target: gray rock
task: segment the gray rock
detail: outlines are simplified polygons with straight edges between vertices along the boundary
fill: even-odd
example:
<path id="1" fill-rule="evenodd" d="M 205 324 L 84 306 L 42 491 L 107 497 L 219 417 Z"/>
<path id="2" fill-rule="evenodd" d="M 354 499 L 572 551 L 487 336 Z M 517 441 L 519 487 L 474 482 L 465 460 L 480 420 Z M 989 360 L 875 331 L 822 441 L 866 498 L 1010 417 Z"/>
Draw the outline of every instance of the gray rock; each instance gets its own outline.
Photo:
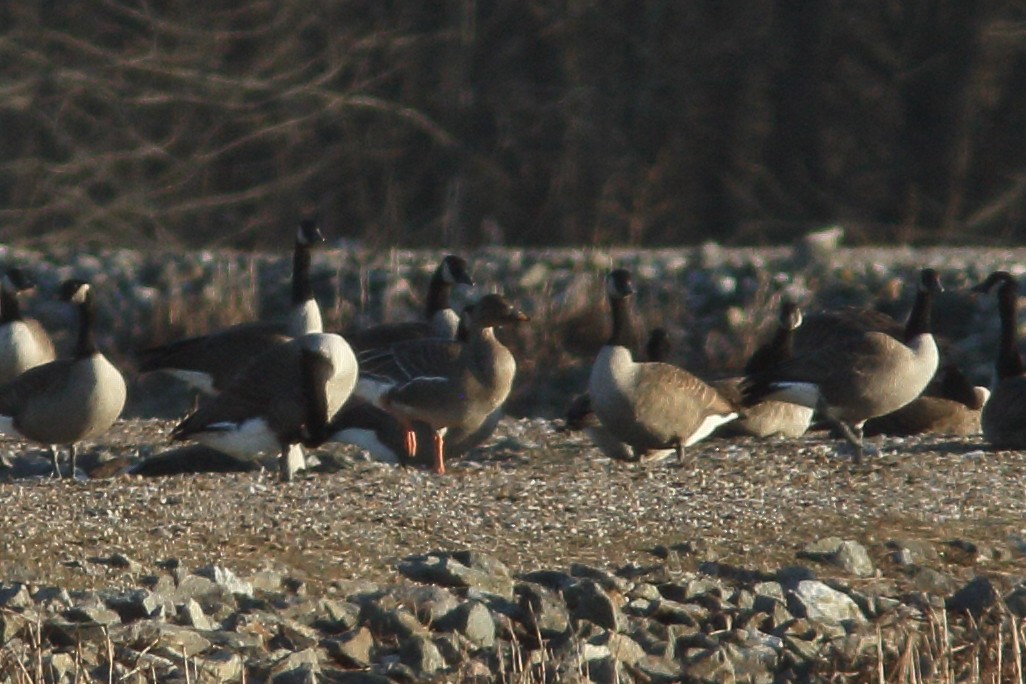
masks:
<path id="1" fill-rule="evenodd" d="M 140 620 L 111 630 L 111 639 L 116 643 L 122 643 L 141 649 L 148 648 L 157 655 L 169 654 L 171 658 L 191 657 L 207 650 L 211 646 L 211 642 L 190 628 L 149 620 Z"/>
<path id="2" fill-rule="evenodd" d="M 851 574 L 860 577 L 871 577 L 875 572 L 875 567 L 865 547 L 855 541 L 844 541 L 832 557 L 831 562 Z"/>
<path id="3" fill-rule="evenodd" d="M 670 684 L 681 681 L 684 673 L 680 665 L 669 658 L 650 655 L 644 655 L 634 665 L 635 669 L 643 675 L 650 684 Z"/>
<path id="4" fill-rule="evenodd" d="M 414 635 L 400 642 L 399 654 L 401 661 L 417 672 L 421 673 L 430 674 L 446 668 L 446 664 L 438 648 L 429 637 L 422 635 Z"/>
<path id="5" fill-rule="evenodd" d="M 182 603 L 190 599 L 198 600 L 204 597 L 221 593 L 222 589 L 211 579 L 198 575 L 185 573 L 177 582 L 173 597 L 174 603 Z"/>
<path id="6" fill-rule="evenodd" d="M 317 675 L 320 671 L 320 661 L 317 653 L 313 648 L 288 654 L 276 661 L 271 668 L 269 680 L 272 684 L 317 684 Z"/>
<path id="7" fill-rule="evenodd" d="M 940 558 L 936 549 L 932 543 L 927 541 L 915 539 L 897 539 L 891 540 L 886 543 L 887 548 L 897 553 L 904 552 L 909 561 L 907 564 L 929 564 L 938 561 Z"/>
<path id="8" fill-rule="evenodd" d="M 445 631 L 455 631 L 467 638 L 473 645 L 483 648 L 490 648 L 494 645 L 496 636 L 496 627 L 495 622 L 489 610 L 482 604 L 476 601 L 467 601 L 449 613 L 437 623 L 438 629 Z"/>
<path id="9" fill-rule="evenodd" d="M 100 602 L 79 605 L 64 611 L 63 617 L 69 621 L 77 623 L 85 623 L 106 626 L 117 624 L 121 622 L 120 616 L 117 612 L 110 609 Z"/>
<path id="10" fill-rule="evenodd" d="M 321 599 L 318 603 L 318 607 L 312 624 L 322 630 L 331 633 L 340 633 L 354 629 L 359 622 L 360 609 L 357 605 L 346 602 L 341 602 L 329 599 Z"/>
<path id="11" fill-rule="evenodd" d="M 26 586 L 20 583 L 16 583 L 8 585 L 0 585 L 0 606 L 9 609 L 17 610 L 27 608 L 33 604 L 33 600 Z"/>
<path id="12" fill-rule="evenodd" d="M 204 612 L 199 603 L 193 599 L 188 599 L 181 607 L 179 611 L 179 616 L 184 624 L 200 630 L 208 631 L 214 628 L 211 622 Z"/>
<path id="13" fill-rule="evenodd" d="M 210 565 L 196 570 L 195 574 L 201 577 L 205 577 L 211 580 L 216 584 L 232 594 L 240 594 L 246 596 L 253 596 L 253 586 L 248 582 L 242 580 L 235 575 L 232 571 L 217 565 Z"/>
<path id="14" fill-rule="evenodd" d="M 393 596 L 403 604 L 412 606 L 416 615 L 424 624 L 429 625 L 436 623 L 460 605 L 459 599 L 446 589 L 442 587 L 431 585 L 412 587 L 400 587 L 393 591 Z"/>
<path id="15" fill-rule="evenodd" d="M 368 667 L 372 664 L 371 653 L 374 646 L 374 641 L 370 631 L 365 626 L 343 635 L 338 639 L 327 640 L 325 644 L 328 651 L 333 657 L 343 665 L 351 667 Z"/>
<path id="16" fill-rule="evenodd" d="M 443 586 L 458 587 L 470 587 L 508 599 L 513 596 L 513 581 L 506 575 L 497 572 L 492 574 L 479 568 L 465 565 L 452 557 L 430 556 L 415 556 L 406 559 L 397 564 L 397 570 L 405 576 L 416 581 L 439 584 Z M 471 556 L 471 558 L 481 564 L 484 557 Z"/>
<path id="17" fill-rule="evenodd" d="M 847 595 L 832 588 L 821 582 L 813 580 L 805 580 L 798 583 L 797 588 L 789 594 L 788 604 L 791 612 L 798 616 L 826 623 L 836 624 L 848 620 L 859 622 L 864 622 L 865 618 L 855 602 Z"/>
<path id="18" fill-rule="evenodd" d="M 566 635 L 570 627 L 570 619 L 566 606 L 557 594 L 539 585 L 524 582 L 517 584 L 516 590 L 519 597 L 518 605 L 521 621 L 530 633 L 539 632 L 542 639 L 554 639 Z"/>
<path id="19" fill-rule="evenodd" d="M 724 651 L 718 648 L 711 649 L 699 649 L 697 653 L 691 654 L 685 658 L 682 664 L 691 681 L 712 684 L 723 684 L 736 681 L 733 665 Z"/>
<path id="20" fill-rule="evenodd" d="M 657 601 L 649 616 L 664 623 L 697 626 L 709 618 L 709 610 L 697 604 L 684 603 L 668 600 Z"/>
<path id="21" fill-rule="evenodd" d="M 605 590 L 595 580 L 585 579 L 567 589 L 565 593 L 566 602 L 572 617 L 576 619 L 589 620 L 610 630 L 620 631 L 623 621 L 623 615 L 617 605 Z"/>
<path id="22" fill-rule="evenodd" d="M 373 601 L 366 601 L 361 608 L 360 622 L 368 626 L 375 635 L 394 637 L 401 640 L 409 638 L 415 635 L 423 635 L 427 634 L 427 628 L 409 611 L 401 608 L 389 607 Z"/>
<path id="23" fill-rule="evenodd" d="M 172 605 L 170 596 L 144 589 L 136 589 L 106 598 L 106 605 L 120 615 L 122 621 L 127 622 L 140 619 L 155 618 L 163 618 Z"/>
<path id="24" fill-rule="evenodd" d="M 192 664 L 200 675 L 201 680 L 216 682 L 226 682 L 239 680 L 243 672 L 243 661 L 239 655 L 226 650 L 216 649 L 216 650 L 193 659 Z"/>
<path id="25" fill-rule="evenodd" d="M 250 577 L 249 582 L 254 591 L 267 592 L 277 592 L 282 590 L 283 586 L 283 575 L 277 571 L 271 570 L 263 570 L 255 573 Z"/>
<path id="26" fill-rule="evenodd" d="M 987 608 L 994 604 L 998 597 L 997 590 L 986 576 L 976 576 L 946 600 L 946 608 L 955 611 L 966 611 L 977 617 Z"/>
<path id="27" fill-rule="evenodd" d="M 75 677 L 78 670 L 78 666 L 73 655 L 65 652 L 53 653 L 51 652 L 42 658 L 43 671 L 46 675 L 46 681 L 55 684 L 67 682 L 69 684 L 75 681 Z"/>
<path id="28" fill-rule="evenodd" d="M 943 596 L 951 594 L 955 592 L 961 587 L 961 583 L 955 578 L 945 573 L 926 567 L 916 567 L 912 575 L 915 588 L 922 591 L 939 596 Z"/>
<path id="29" fill-rule="evenodd" d="M 1020 618 L 1026 617 L 1026 585 L 1021 585 L 1016 587 L 1004 597 L 1004 601 L 1011 613 Z"/>
<path id="30" fill-rule="evenodd" d="M 628 665 L 633 665 L 646 655 L 645 650 L 638 643 L 628 636 L 614 632 L 607 632 L 603 635 L 591 638 L 588 643 L 595 646 L 605 647 L 609 656 Z"/>
<path id="31" fill-rule="evenodd" d="M 626 593 L 631 589 L 632 583 L 625 579 L 605 570 L 578 563 L 572 563 L 569 569 L 569 573 L 572 577 L 579 578 L 584 578 L 593 580 L 597 583 L 606 591 L 615 591 L 621 593 Z"/>

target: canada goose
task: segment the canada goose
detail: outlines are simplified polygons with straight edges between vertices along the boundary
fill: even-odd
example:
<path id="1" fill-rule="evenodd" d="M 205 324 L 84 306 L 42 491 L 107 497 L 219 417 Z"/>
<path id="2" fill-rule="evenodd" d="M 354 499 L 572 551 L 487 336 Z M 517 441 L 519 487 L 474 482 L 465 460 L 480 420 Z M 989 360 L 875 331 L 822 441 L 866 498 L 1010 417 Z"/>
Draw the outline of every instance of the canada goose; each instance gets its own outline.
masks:
<path id="1" fill-rule="evenodd" d="M 747 377 L 742 386 L 745 404 L 753 404 L 768 399 L 782 400 L 817 409 L 826 418 L 836 425 L 855 450 L 855 462 L 860 464 L 863 454 L 862 430 L 865 420 L 892 412 L 919 397 L 938 367 L 938 349 L 930 329 L 930 313 L 933 295 L 942 290 L 936 271 L 928 268 L 921 271 L 916 298 L 901 340 L 879 331 L 856 332 L 832 335 L 819 347 Z"/>
<path id="2" fill-rule="evenodd" d="M 357 377 L 357 362 L 354 354 L 342 336 L 328 333 L 311 333 L 288 341 L 266 351 L 242 372 L 219 394 L 209 398 L 192 414 L 184 419 L 173 431 L 172 440 L 188 439 L 237 457 L 250 459 L 264 453 L 280 453 L 280 476 L 283 481 L 290 479 L 289 452 L 292 446 L 301 443 L 315 446 L 324 440 L 324 429 L 352 393 Z"/>
<path id="3" fill-rule="evenodd" d="M 934 382 L 915 400 L 893 412 L 867 421 L 864 428 L 864 435 L 871 436 L 879 434 L 905 436 L 927 433 L 958 435 L 971 435 L 981 433 L 981 410 L 990 394 L 989 388 L 973 387 L 955 364 L 948 364 L 940 369 Z"/>
<path id="4" fill-rule="evenodd" d="M 465 433 L 472 433 L 505 401 L 511 389 L 517 365 L 512 354 L 495 336 L 493 327 L 530 320 L 500 295 L 485 295 L 469 309 L 469 338 L 466 342 L 436 338 L 425 338 L 400 341 L 385 348 L 368 350 L 359 355 L 360 377 L 355 393 L 359 397 L 392 414 L 403 426 L 405 451 L 412 458 L 417 452 L 413 422 L 426 423 L 432 430 L 435 472 L 444 473 L 444 440 L 447 430 L 459 428 Z"/>
<path id="5" fill-rule="evenodd" d="M 629 445 L 638 453 L 656 449 L 675 448 L 679 459 L 683 459 L 683 450 L 707 436 L 717 426 L 736 418 L 738 414 L 734 407 L 709 385 L 681 368 L 661 362 L 635 362 L 628 346 L 632 337 L 629 302 L 634 291 L 629 271 L 618 269 L 608 275 L 606 285 L 613 321 L 612 335 L 600 352 L 592 367 L 589 386 L 592 407 L 602 423 L 616 438 Z"/>
<path id="6" fill-rule="evenodd" d="M 357 352 L 384 347 L 403 340 L 434 337 L 452 340 L 456 337 L 461 317 L 450 306 L 450 298 L 453 287 L 457 285 L 473 287 L 474 283 L 469 274 L 466 261 L 461 257 L 453 255 L 445 256 L 433 273 L 429 284 L 424 320 L 386 323 L 346 333 L 346 338 Z"/>
<path id="7" fill-rule="evenodd" d="M 626 461 L 643 460 L 650 461 L 661 460 L 672 452 L 672 448 L 635 454 L 630 447 L 615 437 L 601 422 L 595 414 L 591 405 L 591 397 L 587 391 L 574 397 L 565 415 L 566 430 L 583 431 L 592 443 L 608 458 Z M 671 344 L 669 334 L 664 328 L 654 328 L 650 332 L 645 345 L 645 356 L 648 361 L 664 363 L 671 353 Z"/>
<path id="8" fill-rule="evenodd" d="M 58 457 L 61 444 L 69 447 L 70 473 L 73 478 L 76 465 L 76 443 L 96 436 L 106 431 L 119 417 L 126 399 L 126 386 L 123 376 L 96 347 L 93 331 L 94 307 L 91 285 L 83 280 L 67 280 L 61 284 L 60 298 L 78 306 L 80 326 L 73 358 L 52 361 L 32 368 L 0 387 L 0 431 L 50 446 L 54 477 L 60 475 Z"/>
<path id="9" fill-rule="evenodd" d="M 50 337 L 37 320 L 21 316 L 18 294 L 35 286 L 28 275 L 19 268 L 9 268 L 0 282 L 0 384 L 7 383 L 28 369 L 54 360 L 56 356 L 53 344 Z"/>
<path id="10" fill-rule="evenodd" d="M 784 401 L 766 400 L 747 407 L 741 417 L 724 425 L 717 432 L 726 435 L 747 435 L 762 438 L 777 436 L 794 439 L 801 436 L 807 431 L 813 415 L 813 409 Z M 795 331 L 803 324 L 803 318 L 800 308 L 792 302 L 784 301 L 781 306 L 776 330 L 772 338 L 757 349 L 747 361 L 744 370 L 746 375 L 756 373 L 773 367 L 791 357 Z M 742 399 L 741 384 L 744 377 L 734 377 L 712 382 L 712 386 L 730 401 L 740 405 Z"/>
<path id="11" fill-rule="evenodd" d="M 252 359 L 293 336 L 322 332 L 321 316 L 309 280 L 312 247 L 325 241 L 315 220 L 303 218 L 297 231 L 294 246 L 292 285 L 292 307 L 286 322 L 255 322 L 239 324 L 210 334 L 187 338 L 144 350 L 140 353 L 139 372 L 164 371 L 206 394 L 213 394 L 225 387 Z"/>
<path id="12" fill-rule="evenodd" d="M 1017 348 L 1018 335 L 1017 324 L 1018 282 L 1009 272 L 999 271 L 993 273 L 982 283 L 973 288 L 974 292 L 989 293 L 996 285 L 1001 329 L 990 397 L 984 405 L 981 414 L 981 425 L 984 438 L 997 448 L 1016 449 L 1026 447 L 1026 372 L 1021 355 Z"/>

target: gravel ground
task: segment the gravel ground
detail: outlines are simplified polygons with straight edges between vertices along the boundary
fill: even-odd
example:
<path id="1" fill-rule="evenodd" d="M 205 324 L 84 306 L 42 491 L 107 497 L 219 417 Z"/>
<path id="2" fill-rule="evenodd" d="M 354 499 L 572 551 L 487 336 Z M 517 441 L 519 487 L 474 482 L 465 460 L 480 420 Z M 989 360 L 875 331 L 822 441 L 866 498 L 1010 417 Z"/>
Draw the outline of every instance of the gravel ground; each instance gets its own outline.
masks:
<path id="1" fill-rule="evenodd" d="M 560 567 L 576 561 L 609 568 L 653 562 L 653 551 L 691 570 L 708 561 L 754 570 L 773 570 L 802 563 L 829 577 L 831 570 L 796 555 L 808 543 L 833 534 L 866 545 L 880 574 L 912 588 L 914 581 L 890 557 L 887 541 L 913 539 L 932 543 L 941 553 L 931 566 L 963 580 L 979 573 L 1021 580 L 1026 552 L 1026 453 L 987 451 L 980 438 L 877 438 L 880 453 L 858 468 L 830 441 L 815 435 L 793 442 L 713 439 L 689 449 L 685 463 L 628 464 L 606 460 L 579 435 L 562 432 L 549 421 L 505 419 L 491 444 L 452 466 L 447 476 L 368 463 L 341 445 L 320 454 L 325 465 L 289 484 L 279 484 L 271 471 L 146 478 L 125 475 L 79 482 L 42 478 L 0 482 L 0 576 L 6 580 L 53 584 L 72 589 L 117 586 L 125 575 L 101 561 L 115 553 L 126 554 L 149 572 L 162 561 L 177 559 L 187 568 L 217 563 L 243 573 L 269 567 L 296 577 L 321 592 L 346 579 L 395 581 L 397 560 L 433 549 L 471 549 L 493 555 L 516 571 Z M 165 444 L 172 422 L 123 420 L 97 444 L 85 446 L 85 451 L 133 461 Z M 0 442 L 0 452 L 17 453 L 38 448 L 8 440 Z"/>

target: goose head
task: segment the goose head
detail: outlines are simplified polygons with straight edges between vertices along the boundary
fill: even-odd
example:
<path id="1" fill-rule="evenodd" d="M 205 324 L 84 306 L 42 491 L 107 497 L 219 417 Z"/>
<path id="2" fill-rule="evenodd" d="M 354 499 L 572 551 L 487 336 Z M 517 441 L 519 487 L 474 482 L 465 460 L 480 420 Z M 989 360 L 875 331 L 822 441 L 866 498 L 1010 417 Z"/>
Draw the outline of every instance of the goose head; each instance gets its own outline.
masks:
<path id="1" fill-rule="evenodd" d="M 624 299 L 634 294 L 635 292 L 630 272 L 625 269 L 616 269 L 609 273 L 606 279 L 606 292 L 610 299 Z"/>
<path id="2" fill-rule="evenodd" d="M 800 327 L 803 321 L 803 315 L 799 306 L 793 302 L 789 301 L 784 301 L 781 306 L 779 317 L 779 324 L 782 329 L 793 331 Z"/>
<path id="3" fill-rule="evenodd" d="M 91 299 L 91 287 L 88 282 L 80 279 L 71 279 L 62 281 L 59 292 L 59 298 L 63 301 L 80 305 L 85 304 Z"/>
<path id="4" fill-rule="evenodd" d="M 319 222 L 317 217 L 307 217 L 300 220 L 296 236 L 296 245 L 308 246 L 323 243 L 325 239 L 319 228 Z"/>
<path id="5" fill-rule="evenodd" d="M 936 270 L 932 268 L 925 268 L 921 270 L 917 288 L 919 293 L 928 293 L 933 294 L 945 291 L 940 282 L 939 276 Z"/>
<path id="6" fill-rule="evenodd" d="M 1017 292 L 1018 286 L 1016 278 L 1007 271 L 995 271 L 988 276 L 984 281 L 971 288 L 971 292 L 989 294 L 997 285 L 1000 293 L 1011 292 Z"/>
<path id="7" fill-rule="evenodd" d="M 484 296 L 475 303 L 465 309 L 465 314 L 468 318 L 470 326 L 479 330 L 492 327 L 499 327 L 531 320 L 526 314 L 514 306 L 500 294 L 489 294 Z"/>
<path id="8" fill-rule="evenodd" d="M 474 283 L 469 274 L 467 263 L 462 257 L 451 255 L 446 255 L 440 264 L 437 271 L 438 278 L 444 283 L 451 286 L 459 284 L 469 287 L 473 287 Z"/>
<path id="9" fill-rule="evenodd" d="M 4 278 L 0 282 L 4 291 L 14 293 L 25 291 L 34 288 L 36 284 L 34 280 L 22 268 L 12 267 L 6 271 Z"/>

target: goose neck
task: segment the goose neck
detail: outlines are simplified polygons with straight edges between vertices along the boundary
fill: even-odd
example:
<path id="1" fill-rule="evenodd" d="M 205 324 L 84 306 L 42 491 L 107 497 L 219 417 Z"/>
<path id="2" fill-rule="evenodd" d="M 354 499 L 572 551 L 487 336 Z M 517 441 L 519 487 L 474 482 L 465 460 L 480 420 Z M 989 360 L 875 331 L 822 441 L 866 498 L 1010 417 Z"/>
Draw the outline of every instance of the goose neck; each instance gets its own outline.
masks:
<path id="1" fill-rule="evenodd" d="M 920 290 L 917 294 L 907 321 L 904 334 L 904 342 L 907 344 L 920 335 L 931 333 L 931 315 L 933 296 L 933 292 L 926 290 Z"/>
<path id="2" fill-rule="evenodd" d="M 999 380 L 1020 375 L 1025 372 L 1022 358 L 1017 347 L 1017 287 L 1005 285 L 999 290 L 998 299 L 1001 331 L 997 362 L 995 370 Z"/>
<path id="3" fill-rule="evenodd" d="M 93 329 L 95 315 L 95 311 L 91 292 L 87 293 L 83 302 L 78 304 L 79 316 L 79 324 L 75 355 L 78 358 L 86 358 L 95 354 L 98 350 L 95 341 Z"/>
<path id="4" fill-rule="evenodd" d="M 292 299 L 292 304 L 302 304 L 313 299 L 313 291 L 309 279 L 312 255 L 311 246 L 297 242 L 295 246 L 293 258 Z"/>
<path id="5" fill-rule="evenodd" d="M 21 319 L 20 308 L 18 298 L 16 293 L 4 287 L 0 287 L 0 323 L 10 323 Z"/>
<path id="6" fill-rule="evenodd" d="M 427 320 L 432 320 L 435 314 L 440 311 L 450 308 L 450 297 L 452 286 L 444 281 L 440 273 L 436 273 L 432 278 L 429 285 L 425 314 Z"/>
<path id="7" fill-rule="evenodd" d="M 630 349 L 635 339 L 629 303 L 629 299 L 625 297 L 610 297 L 609 301 L 612 315 L 612 332 L 607 344 L 611 346 L 621 346 Z"/>

